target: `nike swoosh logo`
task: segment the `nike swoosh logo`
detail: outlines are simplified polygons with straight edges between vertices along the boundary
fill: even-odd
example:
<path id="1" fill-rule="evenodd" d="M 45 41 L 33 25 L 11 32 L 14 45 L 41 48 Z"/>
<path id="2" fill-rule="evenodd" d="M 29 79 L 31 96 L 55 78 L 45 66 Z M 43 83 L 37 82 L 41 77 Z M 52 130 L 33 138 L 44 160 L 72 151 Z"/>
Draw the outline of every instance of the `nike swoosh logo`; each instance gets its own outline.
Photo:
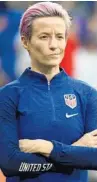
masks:
<path id="1" fill-rule="evenodd" d="M 66 113 L 66 118 L 70 118 L 75 116 L 79 114 L 78 113 L 72 114 L 70 114 Z"/>

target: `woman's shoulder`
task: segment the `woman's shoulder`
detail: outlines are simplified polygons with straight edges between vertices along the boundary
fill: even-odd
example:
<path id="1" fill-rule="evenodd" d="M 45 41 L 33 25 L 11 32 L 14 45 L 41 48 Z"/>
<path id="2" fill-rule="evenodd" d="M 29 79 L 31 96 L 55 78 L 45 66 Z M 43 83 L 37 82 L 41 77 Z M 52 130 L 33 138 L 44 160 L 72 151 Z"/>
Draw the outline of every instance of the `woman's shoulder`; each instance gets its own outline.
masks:
<path id="1" fill-rule="evenodd" d="M 18 79 L 16 80 L 11 82 L 1 87 L 0 88 L 0 102 L 3 102 L 7 100 L 7 99 L 13 101 L 13 100 L 17 100 L 18 96 L 19 98 L 19 93 L 22 87 L 21 86 Z"/>

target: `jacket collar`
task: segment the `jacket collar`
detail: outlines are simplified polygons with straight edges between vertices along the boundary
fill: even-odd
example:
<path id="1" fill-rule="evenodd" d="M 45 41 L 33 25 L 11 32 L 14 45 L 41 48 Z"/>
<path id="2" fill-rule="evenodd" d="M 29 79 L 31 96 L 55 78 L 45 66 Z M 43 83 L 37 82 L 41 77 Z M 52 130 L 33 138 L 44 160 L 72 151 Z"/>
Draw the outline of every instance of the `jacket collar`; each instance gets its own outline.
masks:
<path id="1" fill-rule="evenodd" d="M 24 84 L 31 84 L 29 83 L 34 84 L 40 84 L 38 85 L 44 84 L 48 84 L 48 81 L 45 75 L 34 71 L 29 67 L 30 68 L 27 68 L 19 78 L 19 81 L 23 83 Z M 64 83 L 64 81 L 67 77 L 68 76 L 64 70 L 65 69 L 60 68 L 60 73 L 59 73 L 52 78 L 50 82 L 50 84 L 54 85 L 58 85 Z"/>

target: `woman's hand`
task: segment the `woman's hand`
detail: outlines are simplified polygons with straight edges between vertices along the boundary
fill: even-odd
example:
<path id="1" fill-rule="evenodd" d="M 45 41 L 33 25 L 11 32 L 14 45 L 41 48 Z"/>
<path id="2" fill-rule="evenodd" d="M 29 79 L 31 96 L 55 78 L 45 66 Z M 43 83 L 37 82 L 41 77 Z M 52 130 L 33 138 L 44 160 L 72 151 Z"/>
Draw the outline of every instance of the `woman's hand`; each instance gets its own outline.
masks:
<path id="1" fill-rule="evenodd" d="M 71 145 L 73 146 L 78 146 L 89 147 L 93 147 L 97 148 L 97 129 L 96 129 L 91 132 L 85 134 L 78 140 Z"/>
<path id="2" fill-rule="evenodd" d="M 40 153 L 40 154 L 45 156 L 48 157 L 53 149 L 53 145 L 52 142 L 46 140 L 38 139 L 32 140 L 26 139 L 22 139 L 24 140 L 19 140 L 19 146 L 20 150 L 26 153 Z"/>

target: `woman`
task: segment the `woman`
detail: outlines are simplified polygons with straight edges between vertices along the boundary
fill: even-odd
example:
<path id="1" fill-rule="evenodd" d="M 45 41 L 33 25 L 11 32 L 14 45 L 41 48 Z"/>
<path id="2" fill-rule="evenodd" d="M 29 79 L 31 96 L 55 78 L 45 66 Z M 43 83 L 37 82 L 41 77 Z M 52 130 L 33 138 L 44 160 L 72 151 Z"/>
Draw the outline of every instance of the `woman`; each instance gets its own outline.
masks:
<path id="1" fill-rule="evenodd" d="M 97 91 L 84 83 L 75 80 L 69 77 L 59 66 L 64 54 L 64 52 L 71 22 L 69 15 L 60 5 L 50 2 L 41 2 L 32 6 L 25 11 L 20 23 L 20 28 L 21 40 L 24 47 L 29 53 L 31 60 L 31 68 L 27 68 L 21 76 L 17 80 L 6 85 L 0 90 L 0 166 L 3 172 L 7 177 L 8 182 L 12 181 L 17 182 L 23 181 L 30 182 L 40 182 L 55 181 L 61 182 L 65 181 L 72 182 L 87 181 L 87 171 L 77 169 L 79 168 L 88 169 L 97 168 L 97 163 L 95 159 L 97 155 L 97 149 L 91 148 L 96 146 L 97 142 L 96 136 L 97 132 L 95 129 L 97 121 Z M 92 131 L 84 136 L 83 134 Z M 92 140 L 88 141 L 88 136 Z"/>

